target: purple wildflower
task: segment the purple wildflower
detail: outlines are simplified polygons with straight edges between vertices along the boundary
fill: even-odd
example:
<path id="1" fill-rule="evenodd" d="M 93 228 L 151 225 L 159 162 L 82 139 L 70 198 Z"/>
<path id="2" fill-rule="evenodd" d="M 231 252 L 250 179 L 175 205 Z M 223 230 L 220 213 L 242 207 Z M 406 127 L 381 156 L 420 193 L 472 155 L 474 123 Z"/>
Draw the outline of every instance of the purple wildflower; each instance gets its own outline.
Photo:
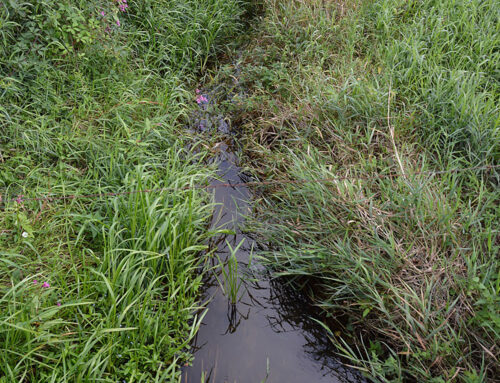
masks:
<path id="1" fill-rule="evenodd" d="M 120 11 L 125 12 L 128 7 L 127 0 L 118 0 L 119 7 Z"/>
<path id="2" fill-rule="evenodd" d="M 57 304 L 56 305 L 59 307 L 61 306 L 61 302 L 59 301 L 55 303 Z"/>
<path id="3" fill-rule="evenodd" d="M 35 285 L 39 283 L 38 282 L 35 278 L 35 280 L 33 280 L 33 284 Z"/>
<path id="4" fill-rule="evenodd" d="M 19 203 L 17 204 L 22 204 L 24 195 L 20 194 L 15 200 L 15 202 Z"/>
<path id="5" fill-rule="evenodd" d="M 116 21 L 116 25 L 119 26 L 121 25 L 120 21 L 118 18 Z"/>
<path id="6" fill-rule="evenodd" d="M 105 16 L 105 12 L 103 11 L 100 12 L 101 16 L 105 17 L 103 16 Z"/>
<path id="7" fill-rule="evenodd" d="M 49 288 L 50 286 L 51 285 L 47 282 L 44 282 L 42 286 L 44 288 Z"/>

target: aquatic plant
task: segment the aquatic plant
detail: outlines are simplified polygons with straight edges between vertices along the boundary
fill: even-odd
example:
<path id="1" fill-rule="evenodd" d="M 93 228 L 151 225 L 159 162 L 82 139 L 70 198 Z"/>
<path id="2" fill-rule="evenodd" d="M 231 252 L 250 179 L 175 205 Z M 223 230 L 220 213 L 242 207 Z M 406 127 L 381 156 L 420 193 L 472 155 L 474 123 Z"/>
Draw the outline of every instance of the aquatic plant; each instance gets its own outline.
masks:
<path id="1" fill-rule="evenodd" d="M 216 256 L 219 262 L 220 278 L 215 270 L 214 274 L 223 292 L 228 298 L 231 304 L 234 305 L 240 300 L 243 294 L 242 287 L 244 281 L 238 272 L 238 261 L 236 254 L 238 250 L 245 241 L 243 238 L 234 249 L 226 239 L 226 244 L 230 253 L 225 261 L 221 260 L 220 256 L 217 253 Z"/>

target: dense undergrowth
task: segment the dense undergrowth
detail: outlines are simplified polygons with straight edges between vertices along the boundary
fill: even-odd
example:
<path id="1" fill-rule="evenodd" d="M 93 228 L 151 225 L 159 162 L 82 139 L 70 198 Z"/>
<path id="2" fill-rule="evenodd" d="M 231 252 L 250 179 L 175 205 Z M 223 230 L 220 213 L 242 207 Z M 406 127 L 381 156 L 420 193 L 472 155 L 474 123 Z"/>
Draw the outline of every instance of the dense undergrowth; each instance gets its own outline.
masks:
<path id="1" fill-rule="evenodd" d="M 0 382 L 157 382 L 178 378 L 178 365 L 189 360 L 188 343 L 200 321 L 194 315 L 200 278 L 194 270 L 200 262 L 198 256 L 209 235 L 206 224 L 211 213 L 210 194 L 184 188 L 205 182 L 213 171 L 202 164 L 205 151 L 191 144 L 187 150 L 181 139 L 184 121 L 194 100 L 196 77 L 241 28 L 241 17 L 245 10 L 242 0 L 111 1 L 83 0 L 8 0 L 0 2 Z M 80 195 L 125 192 L 119 196 L 33 200 L 41 196 Z M 137 189 L 172 188 L 168 193 L 128 193 Z"/>
<path id="2" fill-rule="evenodd" d="M 304 184 L 287 184 L 264 188 L 256 228 L 273 249 L 262 257 L 281 276 L 289 276 L 296 286 L 307 290 L 327 316 L 327 323 L 340 322 L 346 331 L 332 337 L 340 352 L 375 381 L 476 382 L 499 378 L 500 333 L 499 216 L 499 168 L 464 170 L 471 167 L 499 165 L 500 144 L 499 119 L 499 61 L 498 1 L 463 0 L 289 1 L 266 0 L 264 16 L 255 31 L 255 40 L 242 55 L 240 85 L 248 89 L 248 96 L 235 108 L 241 123 L 241 142 L 251 169 L 258 178 L 268 180 L 312 180 Z M 317 179 L 343 178 L 336 182 L 313 182 Z M 451 172 L 425 175 L 421 173 L 446 170 Z"/>

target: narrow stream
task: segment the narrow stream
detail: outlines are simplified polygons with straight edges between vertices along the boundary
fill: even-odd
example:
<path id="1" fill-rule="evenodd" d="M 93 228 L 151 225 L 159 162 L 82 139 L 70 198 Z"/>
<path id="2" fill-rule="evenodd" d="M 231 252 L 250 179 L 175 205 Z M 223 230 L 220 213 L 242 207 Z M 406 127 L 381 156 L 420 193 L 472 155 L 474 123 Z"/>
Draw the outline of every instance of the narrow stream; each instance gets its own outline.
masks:
<path id="1" fill-rule="evenodd" d="M 238 244 L 243 243 L 235 254 L 239 265 L 238 276 L 243 277 L 242 298 L 236 305 L 231 305 L 214 276 L 207 281 L 204 297 L 208 310 L 193 344 L 194 364 L 183 371 L 182 382 L 189 383 L 211 382 L 216 383 L 257 383 L 362 382 L 359 373 L 343 365 L 334 354 L 333 348 L 325 330 L 311 318 L 317 313 L 305 297 L 290 288 L 282 281 L 271 278 L 252 256 L 252 252 L 260 248 L 256 241 L 241 230 L 247 216 L 251 211 L 252 192 L 246 187 L 215 187 L 215 200 L 217 204 L 212 226 L 232 230 L 235 234 L 218 237 L 214 245 L 219 259 L 224 260 L 231 254 L 228 242 L 233 250 Z M 219 180 L 214 180 L 212 184 L 225 183 L 238 183 L 249 181 L 240 171 L 237 157 L 232 148 L 232 139 L 228 134 L 229 128 L 222 118 L 214 118 L 215 123 L 211 123 L 205 118 L 197 125 L 202 131 L 211 127 L 227 135 L 227 142 L 218 144 L 218 156 L 214 159 L 218 165 Z M 208 94 L 204 100 L 208 103 Z"/>

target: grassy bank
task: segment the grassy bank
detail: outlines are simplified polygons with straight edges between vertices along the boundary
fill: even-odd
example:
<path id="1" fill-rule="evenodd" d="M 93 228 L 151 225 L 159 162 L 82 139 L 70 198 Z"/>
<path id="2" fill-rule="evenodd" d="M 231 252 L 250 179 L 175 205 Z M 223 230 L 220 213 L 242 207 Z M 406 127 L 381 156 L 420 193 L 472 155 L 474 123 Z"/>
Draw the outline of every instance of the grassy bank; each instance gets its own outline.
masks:
<path id="1" fill-rule="evenodd" d="M 116 1 L 40 0 L 27 2 L 4 1 L 0 5 L 0 382 L 145 382 L 177 380 L 179 365 L 189 359 L 187 347 L 200 319 L 193 316 L 200 279 L 195 270 L 200 261 L 198 255 L 210 233 L 205 228 L 211 213 L 210 195 L 184 187 L 203 184 L 213 171 L 202 164 L 205 151 L 192 145 L 186 150 L 181 132 L 193 103 L 196 77 L 239 30 L 244 7 L 240 0 Z M 44 196 L 94 195 L 87 198 L 35 199 Z M 136 190 L 170 188 L 166 193 L 132 193 Z M 104 193 L 123 193 L 102 198 L 95 195 Z"/>
<path id="2" fill-rule="evenodd" d="M 298 288 L 305 289 L 324 310 L 327 324 L 344 328 L 331 335 L 340 352 L 375 381 L 487 381 L 498 377 L 500 333 L 499 218 L 499 169 L 464 170 L 476 166 L 498 165 L 500 152 L 498 67 L 499 57 L 498 4 L 494 1 L 417 1 L 377 0 L 372 2 L 350 1 L 265 1 L 264 15 L 255 32 L 255 40 L 241 56 L 241 85 L 248 89 L 248 97 L 240 102 L 235 112 L 241 126 L 241 142 L 252 172 L 261 180 L 312 180 L 305 184 L 287 184 L 264 188 L 255 227 L 274 250 L 262 255 L 278 275 L 288 276 Z M 326 177 L 340 181 L 312 182 Z"/>

